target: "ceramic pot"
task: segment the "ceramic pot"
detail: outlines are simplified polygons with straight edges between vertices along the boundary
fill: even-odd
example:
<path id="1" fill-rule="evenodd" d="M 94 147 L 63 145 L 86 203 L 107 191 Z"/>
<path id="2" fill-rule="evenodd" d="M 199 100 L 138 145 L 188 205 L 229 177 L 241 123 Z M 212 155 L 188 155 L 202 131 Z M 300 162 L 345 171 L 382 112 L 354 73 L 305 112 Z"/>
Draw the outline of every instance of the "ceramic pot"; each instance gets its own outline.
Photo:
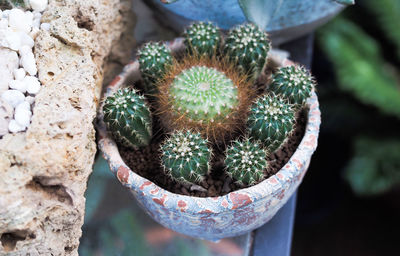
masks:
<path id="1" fill-rule="evenodd" d="M 346 6 L 333 0 L 270 0 L 269 9 L 264 11 L 266 16 L 270 16 L 270 20 L 266 29 L 275 45 L 294 39 L 309 33 L 319 26 L 326 22 L 342 10 Z M 176 30 L 181 32 L 184 27 L 195 21 L 210 21 L 214 22 L 222 29 L 229 29 L 235 25 L 246 22 L 246 18 L 237 0 L 180 0 L 170 4 L 166 4 L 159 0 L 150 0 L 149 3 L 158 11 L 158 15 L 161 20 Z"/>
<path id="2" fill-rule="evenodd" d="M 254 186 L 229 193 L 223 196 L 203 198 L 187 196 L 173 193 L 161 188 L 151 181 L 138 175 L 125 164 L 121 157 L 116 144 L 112 137 L 107 134 L 101 109 L 98 114 L 97 128 L 99 136 L 99 147 L 104 157 L 108 162 L 111 170 L 123 186 L 127 187 L 147 213 L 155 220 L 166 227 L 178 232 L 197 238 L 215 241 L 224 238 L 243 234 L 259 227 L 269 221 L 286 202 L 296 190 L 303 178 L 310 163 L 311 157 L 317 146 L 320 122 L 320 111 L 317 96 L 314 92 L 307 102 L 309 109 L 305 134 L 298 148 L 285 166 L 274 175 Z M 135 60 L 126 66 L 121 74 L 116 77 L 107 87 L 104 97 L 111 95 L 118 89 L 124 86 L 127 80 L 136 81 L 140 79 L 139 62 Z M 275 66 L 283 66 L 294 65 L 277 51 L 272 50 L 268 56 L 268 63 Z M 166 44 L 174 51 L 184 48 L 182 38 Z"/>

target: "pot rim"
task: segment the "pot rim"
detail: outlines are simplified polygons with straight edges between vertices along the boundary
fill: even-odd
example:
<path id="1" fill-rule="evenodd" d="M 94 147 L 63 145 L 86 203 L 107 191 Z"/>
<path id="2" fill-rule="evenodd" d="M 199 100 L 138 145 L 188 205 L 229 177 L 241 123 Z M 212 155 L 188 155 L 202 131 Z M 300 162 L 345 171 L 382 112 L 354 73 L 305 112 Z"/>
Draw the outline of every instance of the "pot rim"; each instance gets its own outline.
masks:
<path id="1" fill-rule="evenodd" d="M 102 109 L 104 104 L 104 100 L 102 100 L 97 114 L 97 121 L 95 125 L 99 135 L 98 145 L 111 170 L 123 186 L 127 187 L 138 193 L 146 186 L 151 186 L 157 193 L 149 193 L 145 195 L 152 198 L 154 202 L 163 198 L 167 198 L 171 202 L 187 201 L 188 199 L 195 200 L 197 204 L 201 204 L 213 210 L 202 212 L 209 214 L 215 214 L 238 209 L 269 195 L 273 194 L 284 187 L 288 187 L 287 183 L 294 179 L 302 179 L 308 166 L 308 160 L 316 149 L 321 120 L 318 100 L 315 90 L 307 101 L 309 109 L 307 116 L 307 122 L 304 135 L 299 145 L 287 163 L 276 173 L 256 185 L 231 192 L 222 196 L 212 197 L 199 197 L 176 194 L 158 186 L 158 185 L 134 172 L 125 164 L 120 155 L 115 141 L 106 130 L 106 126 L 103 120 L 103 116 Z M 107 86 L 102 99 L 106 99 L 105 98 L 124 86 L 127 79 L 132 76 L 140 77 L 139 64 L 138 60 L 134 59 L 124 67 L 122 72 Z M 268 63 L 272 62 L 282 67 L 293 65 L 295 63 L 287 59 L 285 54 L 278 50 L 271 50 L 268 55 Z M 224 200 L 231 201 L 236 195 L 247 196 L 251 199 L 238 204 L 233 204 L 226 207 L 221 206 L 219 201 Z M 183 38 L 176 38 L 175 40 L 165 43 L 173 52 L 182 49 Z M 199 210 L 189 207 L 185 209 L 185 214 L 197 215 Z M 174 207 L 166 207 L 179 212 L 175 202 Z"/>

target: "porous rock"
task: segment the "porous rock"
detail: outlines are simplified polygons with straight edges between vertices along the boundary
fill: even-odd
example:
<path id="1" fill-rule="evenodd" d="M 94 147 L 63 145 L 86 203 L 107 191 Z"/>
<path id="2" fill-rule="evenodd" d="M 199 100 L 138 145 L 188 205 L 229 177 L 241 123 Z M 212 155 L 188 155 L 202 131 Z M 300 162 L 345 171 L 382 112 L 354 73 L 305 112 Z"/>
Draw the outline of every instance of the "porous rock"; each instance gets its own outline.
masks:
<path id="1" fill-rule="evenodd" d="M 133 18 L 128 7 L 131 0 L 106 0 L 102 1 L 92 0 L 83 1 L 77 0 L 50 0 L 48 8 L 43 14 L 42 21 L 50 24 L 49 30 L 40 30 L 35 39 L 34 53 L 37 62 L 38 74 L 42 87 L 36 96 L 31 125 L 25 133 L 4 135 L 0 141 L 0 255 L 77 255 L 84 214 L 85 201 L 84 194 L 88 178 L 91 172 L 96 148 L 93 121 L 99 101 L 103 76 L 103 69 L 113 45 L 117 43 L 126 27 L 126 21 Z"/>

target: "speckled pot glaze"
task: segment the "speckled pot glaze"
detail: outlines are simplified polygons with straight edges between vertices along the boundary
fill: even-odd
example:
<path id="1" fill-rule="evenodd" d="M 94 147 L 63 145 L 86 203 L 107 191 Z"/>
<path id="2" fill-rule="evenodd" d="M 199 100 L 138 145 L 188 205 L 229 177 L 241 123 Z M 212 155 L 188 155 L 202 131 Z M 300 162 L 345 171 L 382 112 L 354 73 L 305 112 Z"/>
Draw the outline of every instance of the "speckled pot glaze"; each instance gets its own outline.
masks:
<path id="1" fill-rule="evenodd" d="M 193 237 L 215 241 L 224 238 L 243 234 L 259 227 L 269 221 L 291 196 L 302 181 L 310 162 L 311 156 L 316 149 L 320 123 L 320 111 L 317 97 L 315 91 L 307 102 L 310 109 L 305 134 L 298 148 L 285 166 L 273 176 L 254 186 L 229 193 L 223 196 L 203 198 L 186 196 L 172 193 L 158 186 L 151 181 L 138 175 L 125 164 L 120 155 L 115 141 L 107 134 L 104 122 L 102 120 L 103 114 L 99 110 L 97 127 L 99 138 L 99 147 L 109 164 L 111 170 L 122 184 L 130 190 L 143 208 L 151 217 L 164 226 L 173 230 Z M 121 74 L 116 77 L 106 89 L 105 98 L 124 85 L 127 79 L 140 80 L 139 63 L 135 60 L 126 66 Z M 291 61 L 287 60 L 277 51 L 271 51 L 268 57 L 271 64 L 282 66 L 294 65 Z M 183 46 L 181 38 L 167 44 L 173 51 L 180 50 Z"/>

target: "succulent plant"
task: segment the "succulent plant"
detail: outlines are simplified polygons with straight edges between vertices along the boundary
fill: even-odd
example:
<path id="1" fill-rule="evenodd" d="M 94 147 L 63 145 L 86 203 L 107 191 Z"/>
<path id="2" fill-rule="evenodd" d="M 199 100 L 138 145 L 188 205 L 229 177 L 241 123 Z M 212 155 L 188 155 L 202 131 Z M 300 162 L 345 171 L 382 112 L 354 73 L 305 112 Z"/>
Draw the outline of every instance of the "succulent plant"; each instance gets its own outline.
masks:
<path id="1" fill-rule="evenodd" d="M 251 79 L 255 79 L 261 72 L 265 64 L 270 45 L 267 35 L 264 31 L 260 30 L 258 26 L 248 23 L 248 24 L 237 26 L 230 31 L 225 41 L 224 50 L 225 55 L 233 62 L 237 64 L 240 70 L 248 74 Z"/>
<path id="2" fill-rule="evenodd" d="M 283 95 L 285 98 L 289 99 L 290 103 L 295 104 L 303 105 L 310 96 L 311 92 L 314 87 L 314 83 L 313 78 L 308 70 L 303 67 L 298 65 L 283 67 L 278 70 L 273 76 L 272 82 L 269 87 L 269 89 L 277 94 Z"/>
<path id="3" fill-rule="evenodd" d="M 247 138 L 241 141 L 239 140 L 234 141 L 232 145 L 227 149 L 225 162 L 226 168 L 226 173 L 239 183 L 246 185 L 250 185 L 254 184 L 263 179 L 264 175 L 264 171 L 268 165 L 266 159 L 267 155 L 267 151 L 263 148 L 261 142 L 254 142 Z"/>
<path id="4" fill-rule="evenodd" d="M 293 130 L 295 119 L 294 109 L 292 105 L 287 102 L 287 100 L 280 96 L 275 95 L 272 93 L 259 98 L 253 105 L 248 119 L 248 125 L 250 134 L 254 139 L 259 140 L 263 143 L 271 153 L 278 149 L 282 143 L 283 143 Z"/>
<path id="5" fill-rule="evenodd" d="M 195 54 L 212 56 L 216 54 L 221 42 L 221 35 L 219 30 L 216 26 L 209 22 L 208 23 L 200 22 L 193 24 L 185 30 L 185 44 L 187 49 L 192 53 L 194 52 Z"/>
<path id="6" fill-rule="evenodd" d="M 164 168 L 171 178 L 179 182 L 189 184 L 193 184 L 201 182 L 210 169 L 210 164 L 211 152 L 207 145 L 209 142 L 201 137 L 200 133 L 194 133 L 190 131 L 176 131 L 165 141 L 161 147 L 162 153 L 161 161 Z"/>
<path id="7" fill-rule="evenodd" d="M 134 89 L 125 88 L 119 90 L 111 96 L 107 97 L 103 106 L 104 120 L 108 129 L 116 140 L 125 146 L 135 149 L 149 144 L 152 136 L 152 125 L 149 108 L 147 107 L 143 96 L 137 94 Z"/>
<path id="8" fill-rule="evenodd" d="M 138 58 L 140 70 L 145 84 L 145 88 L 146 93 L 151 94 L 156 92 L 156 82 L 163 77 L 168 67 L 168 66 L 172 64 L 172 57 L 170 49 L 163 44 L 151 42 L 144 45 L 139 51 L 139 58 Z"/>

